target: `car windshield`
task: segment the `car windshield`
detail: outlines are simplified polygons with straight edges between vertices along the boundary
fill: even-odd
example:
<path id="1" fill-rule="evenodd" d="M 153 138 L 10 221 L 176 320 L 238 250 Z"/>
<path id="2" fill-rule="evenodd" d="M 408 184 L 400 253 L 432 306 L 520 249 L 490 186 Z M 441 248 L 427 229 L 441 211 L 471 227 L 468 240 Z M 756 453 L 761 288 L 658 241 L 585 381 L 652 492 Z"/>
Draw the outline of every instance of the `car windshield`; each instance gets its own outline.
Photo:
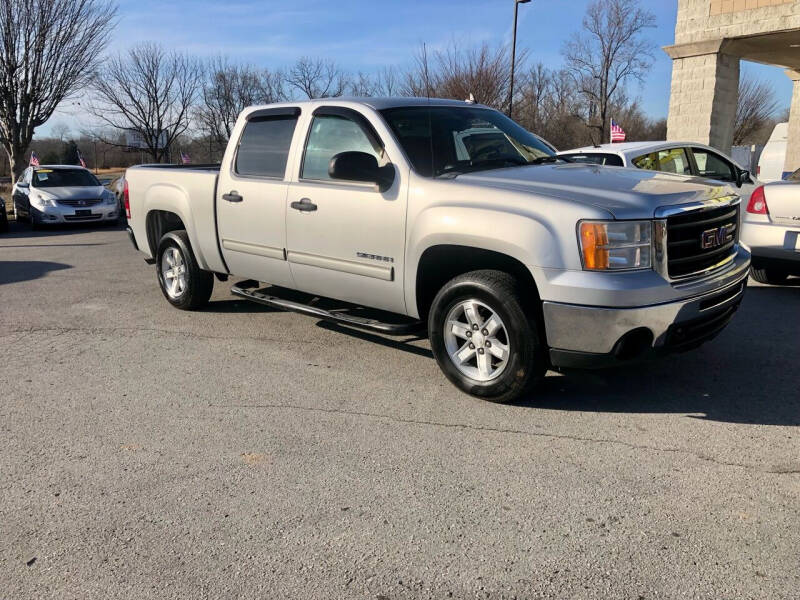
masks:
<path id="1" fill-rule="evenodd" d="M 101 185 L 99 181 L 88 171 L 81 169 L 38 169 L 34 171 L 33 180 L 34 187 L 42 188 L 55 187 L 89 187 Z"/>
<path id="2" fill-rule="evenodd" d="M 449 174 L 453 175 L 480 170 L 535 164 L 560 160 L 545 142 L 529 132 L 501 113 L 491 109 L 475 107 L 465 107 L 421 106 L 386 109 L 381 112 L 411 161 L 416 172 L 425 177 L 435 177 Z"/>

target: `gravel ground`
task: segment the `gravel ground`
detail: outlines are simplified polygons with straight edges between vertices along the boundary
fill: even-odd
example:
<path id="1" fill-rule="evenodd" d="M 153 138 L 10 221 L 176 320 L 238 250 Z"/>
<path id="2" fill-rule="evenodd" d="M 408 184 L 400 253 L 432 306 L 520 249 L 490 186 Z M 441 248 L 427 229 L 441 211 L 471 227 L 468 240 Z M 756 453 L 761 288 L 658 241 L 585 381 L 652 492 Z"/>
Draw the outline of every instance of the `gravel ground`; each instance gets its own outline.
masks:
<path id="1" fill-rule="evenodd" d="M 173 310 L 162 297 L 153 274 L 119 229 L 72 228 L 32 234 L 15 224 L 0 239 L 0 599 L 53 598 L 319 598 L 645 598 L 798 598 L 800 591 L 800 395 L 798 391 L 800 279 L 783 288 L 751 285 L 738 316 L 722 335 L 699 350 L 635 368 L 606 372 L 548 376 L 536 395 L 512 406 L 492 405 L 461 394 L 441 376 L 425 341 L 374 336 L 232 299 L 227 284 L 217 283 L 210 307 L 194 314 Z"/>

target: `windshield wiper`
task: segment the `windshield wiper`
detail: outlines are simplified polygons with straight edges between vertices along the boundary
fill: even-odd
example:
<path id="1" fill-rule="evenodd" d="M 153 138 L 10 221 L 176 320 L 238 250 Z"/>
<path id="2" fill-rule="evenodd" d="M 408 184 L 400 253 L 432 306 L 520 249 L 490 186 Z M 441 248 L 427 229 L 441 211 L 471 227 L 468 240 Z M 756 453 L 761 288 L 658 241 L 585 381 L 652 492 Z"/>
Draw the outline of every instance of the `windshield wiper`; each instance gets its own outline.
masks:
<path id="1" fill-rule="evenodd" d="M 533 165 L 537 164 L 550 163 L 561 161 L 570 162 L 562 157 L 556 156 L 541 156 L 543 157 L 538 157 L 527 163 Z"/>

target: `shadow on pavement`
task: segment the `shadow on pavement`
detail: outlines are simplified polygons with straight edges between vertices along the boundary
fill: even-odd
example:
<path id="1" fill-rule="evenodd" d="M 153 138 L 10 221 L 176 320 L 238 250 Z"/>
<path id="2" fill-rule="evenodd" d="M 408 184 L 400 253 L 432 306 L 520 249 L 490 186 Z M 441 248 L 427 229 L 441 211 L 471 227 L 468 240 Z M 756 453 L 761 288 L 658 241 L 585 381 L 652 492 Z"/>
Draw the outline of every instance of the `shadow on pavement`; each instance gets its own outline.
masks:
<path id="1" fill-rule="evenodd" d="M 9 239 L 17 240 L 28 239 L 32 240 L 46 238 L 51 238 L 59 236 L 88 233 L 94 231 L 124 231 L 126 226 L 122 224 L 80 223 L 64 225 L 53 225 L 43 226 L 36 230 L 32 230 L 29 224 L 10 220 L 8 233 L 0 234 L 0 242 Z"/>
<path id="2" fill-rule="evenodd" d="M 42 277 L 52 271 L 62 270 L 72 268 L 72 265 L 60 263 L 44 261 L 0 261 L 0 285 L 4 284 L 15 283 L 36 279 Z"/>
<path id="3" fill-rule="evenodd" d="M 222 313 L 261 313 L 284 312 L 276 309 L 250 301 L 233 299 L 231 300 L 222 300 L 209 302 L 207 306 L 202 308 L 197 312 Z"/>
<path id="4" fill-rule="evenodd" d="M 798 351 L 800 347 L 800 287 L 749 287 L 741 307 L 728 327 L 715 339 L 696 350 L 666 357 L 656 361 L 607 371 L 571 372 L 562 377 L 548 377 L 534 395 L 517 404 L 534 408 L 601 413 L 688 413 L 702 419 L 736 423 L 793 426 L 800 425 L 800 381 Z"/>

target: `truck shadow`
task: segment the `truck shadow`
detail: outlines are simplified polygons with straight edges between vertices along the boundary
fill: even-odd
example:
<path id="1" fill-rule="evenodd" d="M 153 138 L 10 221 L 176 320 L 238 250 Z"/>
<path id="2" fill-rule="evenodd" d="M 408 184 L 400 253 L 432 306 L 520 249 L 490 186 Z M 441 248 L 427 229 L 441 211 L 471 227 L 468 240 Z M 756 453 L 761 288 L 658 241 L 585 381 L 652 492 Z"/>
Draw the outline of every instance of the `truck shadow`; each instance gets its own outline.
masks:
<path id="1" fill-rule="evenodd" d="M 740 309 L 729 326 L 714 340 L 692 352 L 666 357 L 660 360 L 606 371 L 571 372 L 561 377 L 548 377 L 534 395 L 519 402 L 519 406 L 555 410 L 614 413 L 688 413 L 694 418 L 735 423 L 792 426 L 800 425 L 800 380 L 798 356 L 800 333 L 800 288 L 793 286 L 779 287 L 749 287 Z"/>
<path id="2" fill-rule="evenodd" d="M 40 278 L 52 271 L 64 270 L 72 268 L 72 265 L 46 261 L 0 261 L 0 285 L 27 281 Z"/>

